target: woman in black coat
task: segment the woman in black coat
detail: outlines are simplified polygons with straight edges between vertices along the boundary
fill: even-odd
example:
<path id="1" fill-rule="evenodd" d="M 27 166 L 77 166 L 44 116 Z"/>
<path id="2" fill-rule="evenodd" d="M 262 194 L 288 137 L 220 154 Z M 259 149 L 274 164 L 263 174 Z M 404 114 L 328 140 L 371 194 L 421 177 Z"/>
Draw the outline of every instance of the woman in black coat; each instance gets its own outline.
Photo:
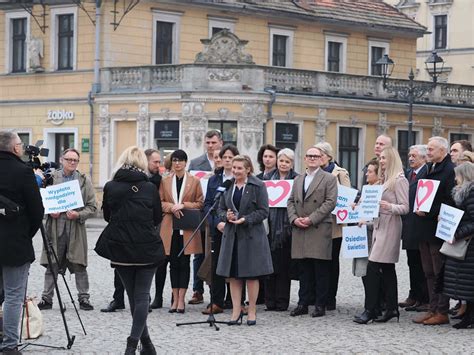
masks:
<path id="1" fill-rule="evenodd" d="M 464 260 L 460 260 L 449 257 L 446 259 L 444 275 L 443 293 L 454 299 L 467 300 L 467 309 L 461 321 L 452 326 L 457 329 L 474 328 L 474 241 L 471 240 L 468 246 L 467 252 Z M 457 185 L 453 190 L 452 195 L 457 208 L 462 209 L 464 213 L 454 236 L 456 242 L 469 238 L 474 236 L 474 163 L 466 162 L 456 167 L 455 170 Z"/>
<path id="2" fill-rule="evenodd" d="M 256 325 L 256 304 L 259 288 L 259 277 L 273 273 L 272 263 L 269 245 L 263 222 L 268 216 L 268 196 L 266 188 L 262 181 L 252 175 L 253 169 L 250 157 L 239 155 L 233 158 L 232 171 L 235 179 L 233 183 L 220 200 L 218 214 L 222 222 L 226 222 L 224 229 L 220 253 L 217 268 L 217 274 L 230 279 L 230 285 L 233 308 L 232 317 L 229 325 L 240 324 L 243 316 L 241 309 L 241 295 L 244 280 L 247 285 L 249 301 L 247 325 Z"/>
<path id="3" fill-rule="evenodd" d="M 156 227 L 162 221 L 162 212 L 159 194 L 155 185 L 149 181 L 146 173 L 148 164 L 146 156 L 142 150 L 134 146 L 126 149 L 119 158 L 117 164 L 117 169 L 113 176 L 113 180 L 107 183 L 104 188 L 103 203 L 104 219 L 109 223 L 99 238 L 95 249 L 98 254 L 110 260 L 113 268 L 115 267 L 125 287 L 129 300 L 132 317 L 132 326 L 130 335 L 127 339 L 127 346 L 125 354 L 134 354 L 140 339 L 142 346 L 142 351 L 147 354 L 157 354 L 150 339 L 146 322 L 148 314 L 151 283 L 159 262 L 164 260 L 164 249 Z"/>

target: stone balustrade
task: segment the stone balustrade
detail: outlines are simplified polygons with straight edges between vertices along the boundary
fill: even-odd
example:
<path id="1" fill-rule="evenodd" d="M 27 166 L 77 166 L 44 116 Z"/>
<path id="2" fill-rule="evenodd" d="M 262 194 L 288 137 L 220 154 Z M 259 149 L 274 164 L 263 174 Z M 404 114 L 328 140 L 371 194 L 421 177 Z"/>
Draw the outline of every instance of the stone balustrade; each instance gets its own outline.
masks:
<path id="1" fill-rule="evenodd" d="M 180 65 L 165 65 L 126 67 L 116 67 L 102 69 L 102 94 L 118 93 L 174 92 L 179 91 L 262 92 L 266 88 L 270 87 L 279 93 L 287 93 L 347 97 L 398 100 L 395 95 L 383 89 L 382 80 L 378 77 L 335 73 L 264 66 L 248 64 L 241 65 L 199 64 L 184 64 Z M 423 96 L 418 102 L 444 104 L 474 107 L 474 86 L 447 84 L 439 84 L 432 92 Z M 403 87 L 408 85 L 408 80 L 393 79 L 389 80 L 391 87 Z M 425 85 L 430 83 L 416 81 L 415 85 Z"/>

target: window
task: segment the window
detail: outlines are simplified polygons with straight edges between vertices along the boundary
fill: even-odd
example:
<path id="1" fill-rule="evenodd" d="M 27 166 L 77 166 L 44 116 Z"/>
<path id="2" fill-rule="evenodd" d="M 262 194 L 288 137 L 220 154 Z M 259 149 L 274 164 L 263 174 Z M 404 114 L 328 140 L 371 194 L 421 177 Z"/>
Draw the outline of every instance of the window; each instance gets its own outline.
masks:
<path id="1" fill-rule="evenodd" d="M 419 140 L 419 132 L 417 131 L 412 131 L 412 135 L 409 143 L 408 140 L 408 131 L 406 130 L 398 130 L 397 135 L 397 140 L 398 150 L 401 160 L 405 169 L 409 168 L 408 162 L 408 158 L 409 148 L 411 145 L 418 144 Z"/>
<path id="2" fill-rule="evenodd" d="M 12 68 L 11 72 L 26 72 L 26 42 L 27 20 L 28 19 L 24 18 L 11 19 L 12 31 Z"/>
<path id="3" fill-rule="evenodd" d="M 372 47 L 370 48 L 371 52 L 371 66 L 370 75 L 375 75 L 380 76 L 382 75 L 381 66 L 376 64 L 378 60 L 382 58 L 384 54 L 384 48 L 382 47 Z"/>
<path id="4" fill-rule="evenodd" d="M 296 145 L 299 139 L 299 130 L 297 124 L 277 123 L 275 125 L 275 146 L 280 149 L 285 148 L 289 148 L 296 152 Z"/>
<path id="5" fill-rule="evenodd" d="M 153 16 L 153 40 L 152 63 L 155 64 L 177 64 L 179 61 L 179 42 L 180 22 L 182 13 L 165 11 L 154 11 Z"/>
<path id="6" fill-rule="evenodd" d="M 345 73 L 346 71 L 346 62 L 347 42 L 347 38 L 342 35 L 326 35 L 325 52 L 325 71 Z"/>
<path id="7" fill-rule="evenodd" d="M 58 70 L 73 70 L 74 50 L 74 16 L 71 14 L 67 14 L 65 15 L 59 15 L 58 18 Z"/>
<path id="8" fill-rule="evenodd" d="M 209 130 L 214 129 L 219 130 L 222 134 L 222 136 L 224 144 L 228 143 L 237 146 L 237 122 L 225 121 L 210 121 L 209 120 L 208 125 Z"/>
<path id="9" fill-rule="evenodd" d="M 235 23 L 236 23 L 236 19 L 230 18 L 221 18 L 208 16 L 209 22 L 209 38 L 224 29 L 228 29 L 230 32 L 234 33 Z"/>
<path id="10" fill-rule="evenodd" d="M 274 66 L 287 67 L 292 67 L 293 63 L 293 38 L 294 34 L 293 30 L 285 29 L 278 27 L 270 27 L 270 53 L 269 61 L 270 65 Z"/>
<path id="11" fill-rule="evenodd" d="M 358 182 L 359 166 L 359 134 L 360 128 L 348 127 L 340 127 L 339 134 L 339 162 L 341 167 L 343 167 L 349 171 L 350 178 L 352 186 L 357 186 Z"/>
<path id="12" fill-rule="evenodd" d="M 453 144 L 454 141 L 464 140 L 471 141 L 471 136 L 470 134 L 462 133 L 450 133 L 450 144 Z"/>
<path id="13" fill-rule="evenodd" d="M 436 49 L 443 49 L 447 47 L 447 15 L 436 15 L 438 16 L 434 16 L 434 42 L 435 40 L 434 47 Z"/>
<path id="14" fill-rule="evenodd" d="M 175 120 L 170 121 L 166 120 L 167 121 L 155 121 L 154 134 L 155 147 L 160 151 L 163 158 L 174 151 L 174 150 L 179 149 L 179 121 Z"/>
<path id="15" fill-rule="evenodd" d="M 26 146 L 30 145 L 30 133 L 28 133 L 22 132 L 24 133 L 17 132 L 18 135 L 22 143 L 23 143 L 26 149 Z M 29 157 L 27 154 L 24 154 L 21 158 L 24 162 L 28 161 Z"/>
<path id="16" fill-rule="evenodd" d="M 55 151 L 54 162 L 58 164 L 60 163 L 60 159 L 61 155 L 65 150 L 70 148 L 74 148 L 74 144 L 75 138 L 74 133 L 56 133 L 55 136 Z"/>
<path id="17" fill-rule="evenodd" d="M 156 45 L 155 64 L 172 64 L 173 44 L 173 28 L 174 24 L 172 23 L 157 21 L 156 24 Z"/>

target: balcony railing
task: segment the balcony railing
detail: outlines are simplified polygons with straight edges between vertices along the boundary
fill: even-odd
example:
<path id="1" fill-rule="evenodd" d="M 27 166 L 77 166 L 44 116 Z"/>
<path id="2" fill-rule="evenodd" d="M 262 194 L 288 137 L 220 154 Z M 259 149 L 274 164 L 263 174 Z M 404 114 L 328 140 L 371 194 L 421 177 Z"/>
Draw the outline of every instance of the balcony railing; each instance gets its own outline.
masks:
<path id="1" fill-rule="evenodd" d="M 264 88 L 270 87 L 280 93 L 333 96 L 338 97 L 368 98 L 386 100 L 398 100 L 392 94 L 383 89 L 381 77 L 356 75 L 253 65 L 217 65 L 195 64 L 183 64 L 181 65 L 164 65 L 129 67 L 120 67 L 106 68 L 102 70 L 102 94 L 118 93 L 171 92 L 188 91 L 253 92 L 263 92 Z M 474 107 L 474 86 L 447 84 L 439 84 L 433 92 L 424 96 L 419 102 Z M 395 79 L 390 81 L 393 86 L 400 85 L 407 86 L 408 80 Z"/>

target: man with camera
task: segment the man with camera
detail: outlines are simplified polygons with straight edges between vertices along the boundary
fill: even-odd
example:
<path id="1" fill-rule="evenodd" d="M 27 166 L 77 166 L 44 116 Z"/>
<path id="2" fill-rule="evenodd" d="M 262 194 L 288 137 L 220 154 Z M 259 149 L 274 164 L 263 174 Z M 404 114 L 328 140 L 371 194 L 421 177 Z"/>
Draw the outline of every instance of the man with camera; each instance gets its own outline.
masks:
<path id="1" fill-rule="evenodd" d="M 44 211 L 39 189 L 32 169 L 25 164 L 20 158 L 24 152 L 23 144 L 17 134 L 9 131 L 0 131 L 0 189 L 0 285 L 3 285 L 5 299 L 3 306 L 3 341 L 0 345 L 3 354 L 21 354 L 17 349 L 19 338 L 19 328 L 21 309 L 25 296 L 29 268 L 35 257 L 32 242 L 33 237 L 41 225 Z"/>
<path id="2" fill-rule="evenodd" d="M 45 275 L 44 288 L 41 301 L 37 306 L 43 310 L 52 308 L 54 291 L 54 278 L 57 278 L 58 273 L 64 273 L 66 269 L 75 274 L 76 285 L 80 309 L 88 311 L 94 309 L 89 300 L 89 283 L 87 271 L 87 238 L 85 221 L 94 215 L 97 209 L 96 204 L 95 192 L 91 181 L 88 177 L 77 170 L 80 154 L 76 149 L 71 148 L 64 151 L 61 158 L 62 168 L 52 173 L 53 183 L 55 185 L 70 181 L 77 180 L 81 191 L 84 207 L 66 212 L 49 214 L 46 223 L 46 233 L 58 258 L 59 265 L 53 260 L 54 264 L 51 268 L 48 264 L 46 253 L 43 245 L 43 252 L 41 258 L 41 264 L 47 268 Z"/>

